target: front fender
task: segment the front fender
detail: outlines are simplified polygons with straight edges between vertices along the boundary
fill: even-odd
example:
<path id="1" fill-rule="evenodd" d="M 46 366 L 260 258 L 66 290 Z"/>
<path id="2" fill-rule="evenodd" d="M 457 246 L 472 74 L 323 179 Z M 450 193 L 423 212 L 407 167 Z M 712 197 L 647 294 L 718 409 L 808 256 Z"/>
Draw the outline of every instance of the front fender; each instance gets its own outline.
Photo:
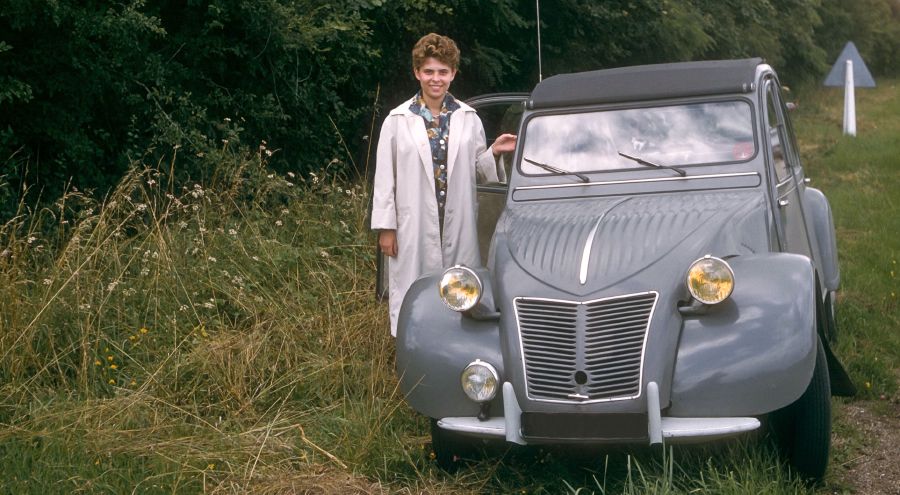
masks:
<path id="1" fill-rule="evenodd" d="M 805 188 L 803 201 L 809 218 L 813 225 L 813 231 L 817 248 L 818 260 L 821 265 L 821 272 L 822 282 L 829 291 L 834 291 L 838 289 L 840 284 L 840 274 L 837 251 L 835 230 L 830 205 L 824 194 L 820 190 L 810 187 Z"/>
<path id="2" fill-rule="evenodd" d="M 423 277 L 414 282 L 406 294 L 399 314 L 396 344 L 396 358 L 401 390 L 410 406 L 420 413 L 433 418 L 475 416 L 479 413 L 479 405 L 469 399 L 461 389 L 460 374 L 467 365 L 476 359 L 491 363 L 497 370 L 503 383 L 504 370 L 500 347 L 499 328 L 497 319 L 479 320 L 451 310 L 439 299 L 438 286 L 441 274 Z M 476 270 L 484 285 L 485 299 L 490 299 L 491 291 L 489 277 L 486 270 Z M 491 404 L 491 415 L 502 414 L 502 399 L 499 395 Z"/>
<path id="3" fill-rule="evenodd" d="M 689 417 L 747 416 L 766 413 L 783 407 L 797 400 L 805 390 L 812 376 L 816 355 L 816 323 L 815 276 L 811 261 L 805 256 L 781 253 L 739 256 L 728 260 L 735 274 L 735 288 L 729 300 L 709 308 L 708 313 L 685 317 L 674 371 L 670 416 Z"/>

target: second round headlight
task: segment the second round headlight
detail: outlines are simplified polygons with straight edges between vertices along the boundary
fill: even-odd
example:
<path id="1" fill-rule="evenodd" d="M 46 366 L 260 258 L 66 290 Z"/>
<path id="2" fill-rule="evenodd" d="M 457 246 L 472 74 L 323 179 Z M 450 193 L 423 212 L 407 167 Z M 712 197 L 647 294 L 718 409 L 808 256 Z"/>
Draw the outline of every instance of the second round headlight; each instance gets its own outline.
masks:
<path id="1" fill-rule="evenodd" d="M 462 266 L 455 266 L 446 270 L 442 276 L 439 285 L 439 289 L 441 300 L 451 309 L 455 311 L 462 312 L 467 311 L 476 305 L 480 299 L 482 294 L 482 282 L 472 269 Z"/>
<path id="2" fill-rule="evenodd" d="M 476 402 L 486 402 L 492 400 L 496 395 L 498 387 L 499 377 L 495 368 L 490 364 L 478 359 L 466 366 L 460 377 L 462 389 L 470 399 Z"/>
<path id="3" fill-rule="evenodd" d="M 705 304 L 716 304 L 725 300 L 731 295 L 734 287 L 734 274 L 728 263 L 721 259 L 708 255 L 692 263 L 688 271 L 686 283 L 689 291 L 694 298 Z"/>

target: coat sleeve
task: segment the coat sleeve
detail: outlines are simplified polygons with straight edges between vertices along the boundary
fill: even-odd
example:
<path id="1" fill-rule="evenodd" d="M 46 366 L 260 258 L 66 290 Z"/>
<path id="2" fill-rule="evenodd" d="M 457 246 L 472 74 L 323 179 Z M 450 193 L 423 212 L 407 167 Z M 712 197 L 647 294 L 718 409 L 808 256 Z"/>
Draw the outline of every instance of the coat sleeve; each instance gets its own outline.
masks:
<path id="1" fill-rule="evenodd" d="M 478 183 L 493 182 L 499 182 L 496 163 L 495 159 L 490 148 L 486 147 L 486 141 L 485 134 L 481 120 L 476 115 L 472 139 L 477 143 L 475 148 L 476 162 L 476 178 Z"/>
<path id="2" fill-rule="evenodd" d="M 384 229 L 397 229 L 397 219 L 395 201 L 396 179 L 396 151 L 395 140 L 396 132 L 395 127 L 397 119 L 388 116 L 382 125 L 376 155 L 376 167 L 374 180 L 373 203 L 371 222 L 371 228 L 375 230 Z"/>

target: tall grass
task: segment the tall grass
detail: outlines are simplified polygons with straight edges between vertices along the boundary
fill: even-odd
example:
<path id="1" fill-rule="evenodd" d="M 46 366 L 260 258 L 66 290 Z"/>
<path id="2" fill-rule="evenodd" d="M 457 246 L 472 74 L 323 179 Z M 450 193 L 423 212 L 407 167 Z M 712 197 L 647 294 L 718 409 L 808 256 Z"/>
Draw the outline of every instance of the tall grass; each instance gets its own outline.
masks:
<path id="1" fill-rule="evenodd" d="M 11 490 L 100 486 L 112 490 L 180 486 L 187 490 L 277 492 L 287 481 L 315 487 L 323 469 L 343 473 L 367 458 L 377 437 L 394 419 L 400 402 L 395 396 L 384 316 L 372 298 L 373 253 L 365 230 L 366 201 L 362 186 L 314 175 L 308 180 L 268 172 L 262 157 L 225 154 L 218 176 L 209 184 L 189 184 L 175 190 L 166 174 L 155 168 L 133 169 L 102 202 L 73 190 L 51 206 L 35 212 L 24 207 L 0 229 L 0 385 L 1 450 L 7 460 L 0 482 Z M 70 475 L 30 480 L 35 464 Z"/>
<path id="2" fill-rule="evenodd" d="M 367 226 L 367 187 L 326 171 L 306 177 L 276 174 L 266 166 L 267 150 L 247 154 L 226 149 L 208 157 L 217 171 L 207 182 L 179 184 L 173 179 L 179 163 L 175 152 L 166 162 L 136 165 L 109 196 L 100 199 L 73 189 L 54 203 L 34 211 L 21 203 L 17 214 L 0 225 L 0 462 L 0 493 L 383 493 L 735 493 L 810 493 L 780 463 L 764 441 L 737 442 L 709 448 L 679 447 L 664 451 L 589 451 L 488 445 L 487 453 L 451 475 L 438 470 L 429 457 L 428 423 L 410 410 L 398 394 L 385 307 L 374 300 L 374 248 Z M 823 91 L 807 91 L 795 116 L 808 175 L 831 199 L 838 230 L 844 281 L 838 316 L 843 332 L 838 348 L 867 399 L 895 393 L 898 349 L 896 298 L 897 221 L 896 217 L 898 104 L 895 90 L 860 93 L 860 137 L 853 141 L 839 136 L 840 121 Z M 840 470 L 832 469 L 830 486 L 840 486 Z M 0 180 L 0 197 L 16 196 Z M 852 426 L 839 424 L 839 434 L 853 436 Z"/>

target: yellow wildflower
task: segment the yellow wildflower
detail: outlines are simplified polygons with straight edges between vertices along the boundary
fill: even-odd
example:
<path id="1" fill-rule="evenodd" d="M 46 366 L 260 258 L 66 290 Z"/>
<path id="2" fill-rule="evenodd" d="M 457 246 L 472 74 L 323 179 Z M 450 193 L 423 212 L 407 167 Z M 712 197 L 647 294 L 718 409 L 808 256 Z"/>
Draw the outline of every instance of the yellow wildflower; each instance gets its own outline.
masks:
<path id="1" fill-rule="evenodd" d="M 116 364 L 111 364 L 109 367 L 110 369 L 115 370 L 118 368 Z"/>
<path id="2" fill-rule="evenodd" d="M 110 385 L 114 385 L 115 384 L 115 380 L 113 379 L 109 379 L 108 382 Z"/>
<path id="3" fill-rule="evenodd" d="M 135 341 L 137 337 L 135 335 L 131 335 L 130 337 L 129 335 L 129 340 L 134 341 Z"/>
<path id="4" fill-rule="evenodd" d="M 103 363 L 98 359 L 95 359 L 95 363 L 94 361 L 95 366 L 99 366 Z"/>
<path id="5" fill-rule="evenodd" d="M 114 360 L 114 356 L 112 355 L 108 355 L 107 357 L 107 361 L 112 362 Z"/>
<path id="6" fill-rule="evenodd" d="M 141 327 L 139 331 L 142 334 L 147 334 L 149 331 L 150 330 L 145 327 Z"/>
<path id="7" fill-rule="evenodd" d="M 871 389 L 872 387 L 871 382 L 866 381 L 865 384 L 865 388 L 867 389 Z"/>

